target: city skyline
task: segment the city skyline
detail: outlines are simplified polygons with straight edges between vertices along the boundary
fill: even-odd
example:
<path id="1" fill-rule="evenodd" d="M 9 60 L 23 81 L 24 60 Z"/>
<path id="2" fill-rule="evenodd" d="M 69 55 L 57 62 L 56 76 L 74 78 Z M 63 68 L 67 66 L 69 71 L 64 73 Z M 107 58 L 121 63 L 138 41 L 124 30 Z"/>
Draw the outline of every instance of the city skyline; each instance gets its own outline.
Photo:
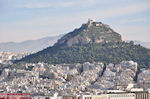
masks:
<path id="1" fill-rule="evenodd" d="M 122 35 L 125 39 L 130 40 L 137 40 L 150 42 L 149 38 L 150 34 L 149 35 L 150 27 L 150 1 L 148 0 L 141 0 L 143 1 L 137 0 L 108 0 L 75 0 L 77 1 L 69 0 L 64 0 L 60 1 L 58 0 L 54 1 L 50 0 L 0 0 L 0 14 L 1 12 L 0 21 L 0 36 L 0 42 L 9 42 L 11 41 L 16 42 L 20 42 L 26 40 L 32 40 L 37 39 L 48 36 L 54 36 L 67 33 L 74 30 L 74 29 L 79 27 L 89 19 L 89 18 L 94 19 L 97 21 L 100 21 L 111 26 L 114 30 Z"/>

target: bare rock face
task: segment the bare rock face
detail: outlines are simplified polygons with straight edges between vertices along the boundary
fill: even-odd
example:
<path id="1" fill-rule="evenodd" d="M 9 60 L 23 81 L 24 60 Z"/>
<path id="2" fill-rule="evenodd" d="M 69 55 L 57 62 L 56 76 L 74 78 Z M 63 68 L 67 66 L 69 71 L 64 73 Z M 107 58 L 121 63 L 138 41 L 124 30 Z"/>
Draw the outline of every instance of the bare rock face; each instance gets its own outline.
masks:
<path id="1" fill-rule="evenodd" d="M 89 43 L 87 39 L 79 35 L 76 36 L 68 40 L 67 45 L 70 46 L 75 44 L 79 44 L 80 43 L 85 44 Z"/>
<path id="2" fill-rule="evenodd" d="M 108 43 L 109 42 L 122 42 L 123 40 L 122 36 L 114 31 L 114 30 L 111 29 L 109 25 L 104 24 L 100 22 L 96 22 L 92 20 L 89 20 L 86 24 L 82 24 L 82 25 L 79 29 L 75 29 L 74 31 L 67 34 L 65 36 L 58 40 L 58 42 L 54 45 L 61 45 L 61 44 L 69 46 L 80 44 L 96 43 L 100 43 L 104 42 Z"/>

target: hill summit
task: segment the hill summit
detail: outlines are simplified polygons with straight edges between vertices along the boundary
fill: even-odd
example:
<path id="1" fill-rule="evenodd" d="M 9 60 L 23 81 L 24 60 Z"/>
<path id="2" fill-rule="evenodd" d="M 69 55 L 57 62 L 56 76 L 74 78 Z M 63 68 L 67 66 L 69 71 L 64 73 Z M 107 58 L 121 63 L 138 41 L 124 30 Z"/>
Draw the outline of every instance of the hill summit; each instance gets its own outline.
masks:
<path id="1" fill-rule="evenodd" d="M 59 40 L 58 41 L 55 45 L 67 45 L 69 46 L 81 44 L 96 43 L 100 43 L 104 42 L 108 43 L 109 42 L 122 42 L 123 40 L 121 35 L 117 33 L 109 27 L 109 25 L 104 24 L 101 22 L 97 22 L 93 20 L 89 19 L 87 23 L 86 24 L 82 24 L 82 25 L 79 29 L 75 29 L 74 31 L 69 33 L 64 36 Z"/>

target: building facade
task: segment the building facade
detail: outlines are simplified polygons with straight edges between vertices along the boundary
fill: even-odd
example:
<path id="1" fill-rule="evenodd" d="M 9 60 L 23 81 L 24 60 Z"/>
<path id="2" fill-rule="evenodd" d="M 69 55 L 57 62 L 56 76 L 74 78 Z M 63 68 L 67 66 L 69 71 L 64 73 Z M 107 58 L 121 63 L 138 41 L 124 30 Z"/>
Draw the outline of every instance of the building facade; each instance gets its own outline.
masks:
<path id="1" fill-rule="evenodd" d="M 107 94 L 103 94 L 101 95 L 82 95 L 81 94 L 80 99 L 108 99 L 108 95 Z"/>
<path id="2" fill-rule="evenodd" d="M 108 95 L 108 99 L 135 99 L 136 95 L 133 93 L 121 93 L 119 94 L 106 94 Z"/>
<path id="3" fill-rule="evenodd" d="M 136 98 L 134 99 L 150 99 L 149 93 L 147 92 L 136 92 L 135 95 L 136 93 Z"/>

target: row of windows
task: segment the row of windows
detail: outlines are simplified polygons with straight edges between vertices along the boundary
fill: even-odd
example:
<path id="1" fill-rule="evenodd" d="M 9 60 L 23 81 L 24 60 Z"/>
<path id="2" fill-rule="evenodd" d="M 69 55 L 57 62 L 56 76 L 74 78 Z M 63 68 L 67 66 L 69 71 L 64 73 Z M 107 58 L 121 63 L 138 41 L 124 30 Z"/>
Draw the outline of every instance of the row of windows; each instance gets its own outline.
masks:
<path id="1" fill-rule="evenodd" d="M 118 94 L 120 95 L 110 95 L 110 97 L 135 97 L 135 95 L 134 94 L 130 95 Z"/>

